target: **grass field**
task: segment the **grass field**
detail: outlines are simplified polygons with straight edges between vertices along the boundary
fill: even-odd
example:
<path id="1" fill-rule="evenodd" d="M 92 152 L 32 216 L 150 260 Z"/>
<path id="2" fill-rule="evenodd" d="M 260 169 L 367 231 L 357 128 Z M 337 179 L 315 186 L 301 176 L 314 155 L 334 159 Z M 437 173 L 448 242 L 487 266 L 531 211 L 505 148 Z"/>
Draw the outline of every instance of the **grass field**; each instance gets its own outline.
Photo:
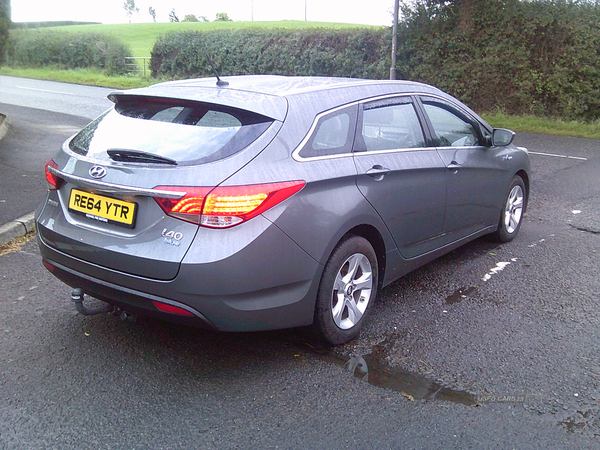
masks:
<path id="1" fill-rule="evenodd" d="M 133 56 L 138 57 L 150 57 L 151 50 L 158 36 L 172 32 L 192 30 L 205 31 L 221 29 L 266 28 L 288 28 L 292 29 L 305 28 L 348 28 L 371 27 L 366 25 L 318 22 L 294 21 L 260 22 L 195 22 L 161 23 L 124 24 L 77 25 L 48 28 L 44 29 L 75 33 L 84 32 L 108 34 L 115 37 L 130 46 Z"/>

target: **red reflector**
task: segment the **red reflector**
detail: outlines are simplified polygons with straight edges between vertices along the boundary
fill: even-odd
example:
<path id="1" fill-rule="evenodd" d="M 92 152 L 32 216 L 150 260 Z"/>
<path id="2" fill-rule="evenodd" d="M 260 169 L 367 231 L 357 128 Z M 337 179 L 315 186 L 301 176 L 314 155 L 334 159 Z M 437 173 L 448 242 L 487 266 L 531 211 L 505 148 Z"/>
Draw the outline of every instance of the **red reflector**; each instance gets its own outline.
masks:
<path id="1" fill-rule="evenodd" d="M 53 272 L 55 268 L 55 267 L 46 261 L 42 261 L 43 265 L 51 272 Z"/>
<path id="2" fill-rule="evenodd" d="M 163 312 L 187 316 L 195 316 L 191 312 L 175 306 L 155 301 L 152 301 L 152 302 L 156 308 Z"/>
<path id="3" fill-rule="evenodd" d="M 51 190 L 57 190 L 60 186 L 62 182 L 62 179 L 53 174 L 49 171 L 49 167 L 56 169 L 58 169 L 58 165 L 53 161 L 51 160 L 46 163 L 45 168 L 45 173 L 46 179 L 48 183 L 48 188 Z"/>

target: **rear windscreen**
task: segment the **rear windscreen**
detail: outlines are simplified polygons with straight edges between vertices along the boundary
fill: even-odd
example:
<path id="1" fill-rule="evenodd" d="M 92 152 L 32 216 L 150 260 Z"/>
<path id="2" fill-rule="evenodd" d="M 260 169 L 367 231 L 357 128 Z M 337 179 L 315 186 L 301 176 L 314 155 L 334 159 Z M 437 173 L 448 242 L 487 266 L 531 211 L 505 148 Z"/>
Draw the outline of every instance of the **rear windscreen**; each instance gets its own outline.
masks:
<path id="1" fill-rule="evenodd" d="M 185 165 L 205 163 L 225 158 L 242 150 L 263 134 L 274 120 L 248 111 L 211 104 L 147 98 L 119 98 L 115 108 L 99 117 L 78 133 L 69 144 L 70 149 L 76 153 L 100 160 L 111 160 L 108 150 L 119 150 L 122 154 L 133 152 L 152 155 L 174 161 L 178 164 Z"/>

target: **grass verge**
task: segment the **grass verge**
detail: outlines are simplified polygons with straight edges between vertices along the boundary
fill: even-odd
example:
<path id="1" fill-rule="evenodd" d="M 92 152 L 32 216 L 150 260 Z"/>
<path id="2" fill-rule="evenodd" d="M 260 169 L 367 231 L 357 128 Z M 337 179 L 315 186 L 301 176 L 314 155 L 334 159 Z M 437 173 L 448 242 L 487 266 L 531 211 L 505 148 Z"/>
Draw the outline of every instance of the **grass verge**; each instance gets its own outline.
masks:
<path id="1" fill-rule="evenodd" d="M 150 77 L 132 76 L 108 76 L 101 73 L 94 69 L 86 69 L 64 70 L 53 68 L 38 68 L 34 69 L 26 68 L 22 68 L 0 67 L 0 75 L 56 81 L 77 84 L 120 89 L 128 89 L 147 86 L 156 83 L 160 81 Z"/>
<path id="2" fill-rule="evenodd" d="M 588 123 L 577 121 L 566 121 L 559 119 L 554 119 L 538 117 L 529 115 L 521 116 L 510 116 L 502 112 L 481 114 L 482 116 L 490 125 L 500 128 L 507 128 L 519 132 L 535 133 L 595 139 L 600 139 L 600 120 Z"/>

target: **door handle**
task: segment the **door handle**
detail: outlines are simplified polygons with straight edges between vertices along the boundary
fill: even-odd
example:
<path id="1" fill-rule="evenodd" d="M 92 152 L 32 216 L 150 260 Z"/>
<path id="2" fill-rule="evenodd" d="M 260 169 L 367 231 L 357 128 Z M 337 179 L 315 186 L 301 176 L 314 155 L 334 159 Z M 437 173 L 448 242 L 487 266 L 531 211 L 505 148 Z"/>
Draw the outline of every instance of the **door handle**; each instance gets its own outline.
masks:
<path id="1" fill-rule="evenodd" d="M 455 173 L 459 172 L 458 171 L 461 167 L 462 166 L 455 161 L 452 161 L 447 167 L 447 169 L 452 171 Z"/>
<path id="2" fill-rule="evenodd" d="M 374 165 L 373 167 L 366 171 L 366 174 L 371 177 L 378 181 L 382 180 L 384 176 L 391 172 L 391 169 L 387 168 L 382 167 L 384 166 L 378 165 Z"/>

